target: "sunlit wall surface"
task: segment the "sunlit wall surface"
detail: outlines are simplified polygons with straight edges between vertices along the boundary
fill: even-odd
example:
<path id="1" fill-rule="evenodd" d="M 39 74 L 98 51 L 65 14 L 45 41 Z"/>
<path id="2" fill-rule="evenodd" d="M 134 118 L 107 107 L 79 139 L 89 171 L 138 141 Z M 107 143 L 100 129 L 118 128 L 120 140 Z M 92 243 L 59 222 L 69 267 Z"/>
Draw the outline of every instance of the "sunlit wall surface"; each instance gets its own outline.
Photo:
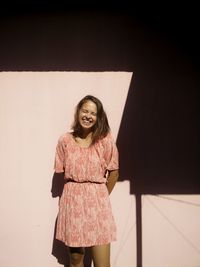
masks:
<path id="1" fill-rule="evenodd" d="M 132 76 L 132 72 L 0 72 L 0 160 L 1 164 L 0 173 L 0 212 L 1 216 L 0 239 L 0 267 L 50 267 L 61 266 L 57 262 L 56 258 L 51 255 L 53 239 L 54 227 L 58 209 L 58 200 L 51 197 L 51 187 L 54 161 L 55 149 L 59 136 L 69 129 L 73 120 L 75 106 L 81 98 L 88 94 L 92 94 L 100 98 L 106 110 L 114 138 L 117 138 L 118 132 L 129 87 Z M 121 267 L 135 265 L 135 210 L 134 197 L 129 194 L 129 182 L 122 182 L 117 184 L 111 195 L 111 199 L 118 229 L 118 240 L 112 244 L 111 261 L 113 267 Z"/>
<path id="2" fill-rule="evenodd" d="M 55 257 L 51 256 L 55 221 L 58 209 L 58 200 L 51 197 L 51 187 L 55 149 L 59 136 L 70 128 L 73 118 L 75 106 L 80 99 L 87 94 L 92 94 L 101 99 L 106 110 L 114 137 L 117 137 L 132 76 L 132 72 L 0 72 L 0 160 L 1 164 L 0 173 L 1 186 L 0 191 L 0 212 L 1 216 L 0 239 L 1 252 L 0 257 L 0 267 L 53 267 L 60 266 Z M 200 218 L 200 195 L 142 195 L 142 259 L 143 267 L 200 267 L 200 236 L 199 232 Z M 111 195 L 112 206 L 118 229 L 118 240 L 112 243 L 111 262 L 111 267 L 136 267 L 136 234 L 135 199 L 134 195 L 130 195 L 130 181 L 117 182 L 117 184 Z"/>
<path id="3" fill-rule="evenodd" d="M 143 267 L 200 267 L 200 233 L 199 229 L 200 223 L 200 195 L 142 195 L 142 232 L 143 240 L 142 238 L 143 246 Z"/>

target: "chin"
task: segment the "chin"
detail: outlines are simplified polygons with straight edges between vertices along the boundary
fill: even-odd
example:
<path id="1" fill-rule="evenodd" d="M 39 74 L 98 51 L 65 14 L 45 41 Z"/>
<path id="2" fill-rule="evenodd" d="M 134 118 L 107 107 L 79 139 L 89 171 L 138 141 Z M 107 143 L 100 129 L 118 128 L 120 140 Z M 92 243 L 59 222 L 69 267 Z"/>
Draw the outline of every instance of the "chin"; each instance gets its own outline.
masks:
<path id="1" fill-rule="evenodd" d="M 93 126 L 94 125 L 91 126 L 87 125 L 89 126 L 82 124 L 79 125 L 83 128 L 81 129 L 87 129 L 88 130 L 92 128 Z"/>
<path id="2" fill-rule="evenodd" d="M 94 129 L 94 125 L 88 126 L 81 124 L 81 126 L 83 130 L 92 131 Z"/>

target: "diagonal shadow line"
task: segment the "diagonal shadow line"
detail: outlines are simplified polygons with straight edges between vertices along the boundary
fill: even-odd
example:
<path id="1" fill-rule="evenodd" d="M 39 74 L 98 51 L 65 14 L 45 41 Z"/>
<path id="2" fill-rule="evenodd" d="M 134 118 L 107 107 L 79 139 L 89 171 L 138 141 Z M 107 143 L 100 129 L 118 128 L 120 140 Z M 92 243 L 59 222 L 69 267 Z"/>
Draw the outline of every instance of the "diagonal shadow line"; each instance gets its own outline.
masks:
<path id="1" fill-rule="evenodd" d="M 185 241 L 199 254 L 200 254 L 200 249 L 195 245 L 194 244 L 178 227 L 160 210 L 148 197 L 149 196 L 145 196 L 145 197 L 148 201 L 157 211 L 171 226 L 175 229 L 184 240 Z"/>

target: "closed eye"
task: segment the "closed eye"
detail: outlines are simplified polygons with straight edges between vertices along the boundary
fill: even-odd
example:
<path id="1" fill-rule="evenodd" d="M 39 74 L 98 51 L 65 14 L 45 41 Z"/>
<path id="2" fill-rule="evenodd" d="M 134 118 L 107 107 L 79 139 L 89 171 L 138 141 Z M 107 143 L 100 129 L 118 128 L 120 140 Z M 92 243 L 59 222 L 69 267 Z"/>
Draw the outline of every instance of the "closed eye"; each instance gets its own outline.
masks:
<path id="1" fill-rule="evenodd" d="M 89 110 L 83 109 L 82 108 L 82 112 L 86 114 L 90 113 Z M 93 116 L 96 116 L 97 115 L 96 112 L 91 112 L 92 117 Z"/>

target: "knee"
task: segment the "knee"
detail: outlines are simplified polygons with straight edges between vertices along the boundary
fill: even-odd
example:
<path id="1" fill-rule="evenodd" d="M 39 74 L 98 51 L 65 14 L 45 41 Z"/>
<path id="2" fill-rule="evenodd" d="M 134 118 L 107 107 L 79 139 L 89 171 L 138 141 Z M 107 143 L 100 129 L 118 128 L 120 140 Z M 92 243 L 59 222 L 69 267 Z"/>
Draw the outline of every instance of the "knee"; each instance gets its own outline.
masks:
<path id="1" fill-rule="evenodd" d="M 70 255 L 71 264 L 73 264 L 75 266 L 81 264 L 83 261 L 84 255 L 78 253 L 74 253 Z"/>

